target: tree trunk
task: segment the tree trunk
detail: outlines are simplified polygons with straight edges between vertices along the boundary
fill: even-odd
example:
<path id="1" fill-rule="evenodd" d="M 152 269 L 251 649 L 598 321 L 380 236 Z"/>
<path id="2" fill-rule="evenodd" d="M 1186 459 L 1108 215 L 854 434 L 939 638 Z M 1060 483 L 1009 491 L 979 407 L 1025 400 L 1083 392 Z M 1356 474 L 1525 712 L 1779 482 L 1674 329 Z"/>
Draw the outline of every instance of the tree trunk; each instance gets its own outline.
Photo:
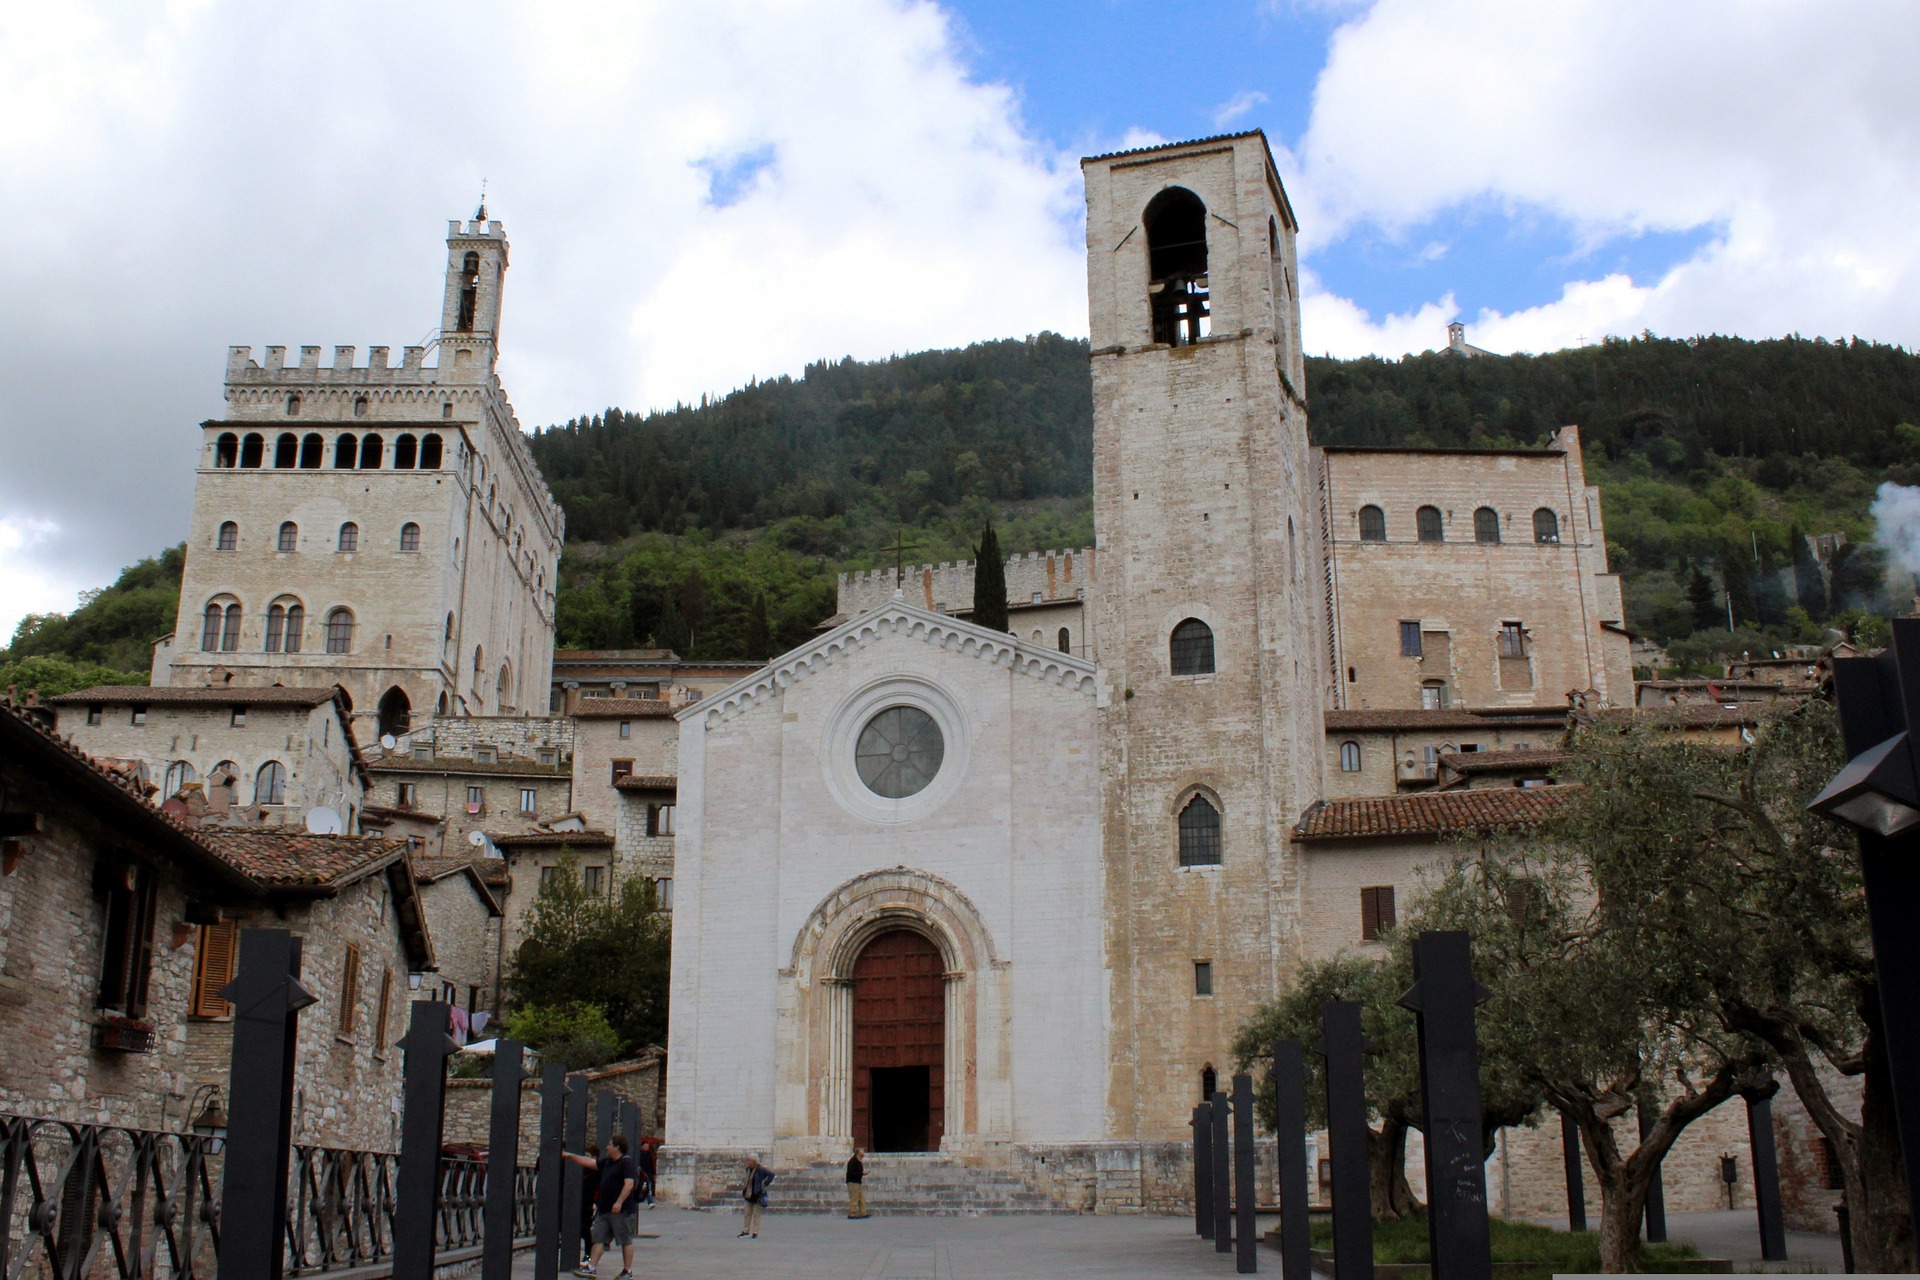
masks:
<path id="1" fill-rule="evenodd" d="M 1369 1171 L 1372 1214 L 1376 1222 L 1398 1220 L 1421 1211 L 1422 1207 L 1412 1193 L 1405 1166 L 1408 1126 L 1406 1122 L 1389 1116 L 1385 1118 L 1379 1131 L 1368 1130 Z"/>
<path id="2" fill-rule="evenodd" d="M 1621 1167 L 1608 1174 L 1595 1167 L 1595 1174 L 1601 1194 L 1600 1267 L 1602 1272 L 1615 1274 L 1641 1271 L 1642 1267 L 1642 1246 L 1640 1226 L 1651 1181 L 1650 1174 L 1635 1178 L 1627 1175 Z"/>
<path id="3" fill-rule="evenodd" d="M 1915 1224 L 1911 1221 L 1895 1116 L 1890 1069 L 1879 1032 L 1878 998 L 1868 1018 L 1860 1139 L 1857 1148 L 1857 1165 L 1842 1169 L 1857 1265 L 1862 1272 L 1911 1273 L 1920 1270 L 1916 1257 Z"/>

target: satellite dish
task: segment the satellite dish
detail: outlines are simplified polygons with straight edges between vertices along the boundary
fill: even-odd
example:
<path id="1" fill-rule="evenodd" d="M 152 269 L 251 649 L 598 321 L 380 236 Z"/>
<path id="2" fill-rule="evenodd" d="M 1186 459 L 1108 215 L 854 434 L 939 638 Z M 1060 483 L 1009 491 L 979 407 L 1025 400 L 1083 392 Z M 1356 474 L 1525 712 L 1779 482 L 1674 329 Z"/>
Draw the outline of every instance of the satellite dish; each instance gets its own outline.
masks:
<path id="1" fill-rule="evenodd" d="M 325 835 L 340 834 L 344 829 L 343 821 L 339 813 L 332 808 L 321 806 L 310 810 L 306 817 L 306 829 L 313 834 Z"/>
<path id="2" fill-rule="evenodd" d="M 483 832 L 476 830 L 469 833 L 467 839 L 469 844 L 475 847 L 480 847 L 486 845 L 487 837 Z"/>
<path id="3" fill-rule="evenodd" d="M 390 734 L 383 734 L 379 739 L 381 747 L 388 751 L 392 751 L 397 747 L 398 741 L 394 735 Z"/>

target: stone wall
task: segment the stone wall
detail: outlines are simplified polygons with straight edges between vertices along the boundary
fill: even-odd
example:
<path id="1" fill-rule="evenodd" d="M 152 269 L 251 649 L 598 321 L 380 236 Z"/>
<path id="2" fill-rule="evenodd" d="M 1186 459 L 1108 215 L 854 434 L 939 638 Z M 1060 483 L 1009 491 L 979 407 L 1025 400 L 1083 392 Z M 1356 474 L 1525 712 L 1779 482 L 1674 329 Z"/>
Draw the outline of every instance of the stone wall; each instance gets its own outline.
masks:
<path id="1" fill-rule="evenodd" d="M 527 760 L 505 760 L 490 766 L 459 759 L 416 760 L 392 754 L 372 768 L 369 804 L 396 809 L 402 783 L 416 787 L 413 811 L 444 820 L 422 837 L 424 854 L 473 857 L 481 851 L 469 842 L 472 832 L 494 835 L 531 833 L 573 809 L 573 785 L 567 765 L 544 766 Z M 480 787 L 479 812 L 468 813 L 470 787 Z M 522 792 L 530 788 L 536 793 L 532 812 L 524 810 Z M 395 829 L 394 834 L 411 834 L 410 830 Z"/>
<path id="2" fill-rule="evenodd" d="M 435 754 L 472 760 L 478 747 L 492 747 L 503 757 L 540 762 L 543 750 L 556 753 L 554 763 L 565 764 L 570 760 L 574 747 L 574 721 L 567 716 L 526 715 L 510 716 L 477 716 L 445 718 L 399 739 L 399 751 L 406 752 L 422 742 L 430 744 Z"/>
<path id="3" fill-rule="evenodd" d="M 1472 745 L 1479 751 L 1499 751 L 1559 748 L 1565 735 L 1565 723 L 1543 724 L 1539 722 L 1505 725 L 1494 723 L 1427 728 L 1411 725 L 1393 729 L 1343 727 L 1339 722 L 1340 712 L 1331 712 L 1326 732 L 1324 754 L 1327 798 L 1392 795 L 1400 790 L 1428 790 L 1436 778 L 1437 766 L 1430 766 L 1427 759 Z M 1348 772 L 1341 768 L 1341 747 L 1350 741 L 1360 747 L 1360 771 Z"/>
<path id="4" fill-rule="evenodd" d="M 1076 549 L 1021 552 L 1006 558 L 1005 567 L 1008 601 L 1012 605 L 1054 604 L 1073 616 L 1094 582 L 1097 557 L 1093 547 Z M 973 606 L 975 561 L 956 561 L 905 566 L 902 590 L 907 601 L 921 608 L 944 613 L 970 612 Z M 839 574 L 837 612 L 850 618 L 889 601 L 895 592 L 896 576 L 892 568 Z"/>
<path id="5" fill-rule="evenodd" d="M 421 902 L 434 943 L 438 968 L 429 981 L 454 987 L 454 1001 L 470 1011 L 497 1011 L 501 1008 L 500 991 L 503 964 L 501 920 L 476 886 L 471 873 L 460 871 L 419 886 Z"/>
<path id="6" fill-rule="evenodd" d="M 663 1097 L 664 1054 L 657 1050 L 646 1050 L 637 1058 L 618 1061 L 585 1072 L 591 1097 L 601 1092 L 612 1092 L 640 1109 L 642 1137 L 659 1137 L 664 1124 Z M 487 1145 L 490 1141 L 493 1088 L 490 1078 L 458 1078 L 447 1081 L 444 1127 L 444 1141 Z M 539 1138 L 540 1115 L 539 1070 L 537 1062 L 530 1062 L 531 1075 L 522 1085 L 519 1164 L 531 1163 Z M 597 1135 L 592 1133 L 595 1111 L 589 1102 L 589 1139 L 597 1142 Z"/>
<path id="7" fill-rule="evenodd" d="M 1792 1087 L 1784 1084 L 1772 1102 L 1777 1158 L 1780 1167 L 1784 1216 L 1789 1229 L 1836 1233 L 1839 1225 L 1833 1209 L 1844 1200 L 1841 1172 L 1828 1157 L 1823 1137 Z M 1858 1124 L 1861 1115 L 1862 1077 L 1842 1077 L 1826 1069 L 1820 1075 L 1830 1097 L 1842 1115 Z"/>

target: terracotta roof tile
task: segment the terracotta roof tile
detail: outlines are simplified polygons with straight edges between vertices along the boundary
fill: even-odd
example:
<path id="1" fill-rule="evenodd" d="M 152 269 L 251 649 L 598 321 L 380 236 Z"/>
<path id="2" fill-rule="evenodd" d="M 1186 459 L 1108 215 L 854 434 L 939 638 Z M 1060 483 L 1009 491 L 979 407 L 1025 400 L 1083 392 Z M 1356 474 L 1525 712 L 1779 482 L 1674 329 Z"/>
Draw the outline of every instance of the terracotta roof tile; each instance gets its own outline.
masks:
<path id="1" fill-rule="evenodd" d="M 623 791 L 677 791 L 677 775 L 636 775 L 622 776 L 615 784 L 616 789 Z"/>
<path id="2" fill-rule="evenodd" d="M 1564 727 L 1569 716 L 1566 708 L 1540 707 L 1483 712 L 1461 709 L 1437 710 L 1413 709 L 1337 709 L 1324 712 L 1327 731 L 1400 729 L 1405 730 L 1494 729 L 1506 726 L 1525 728 Z"/>
<path id="3" fill-rule="evenodd" d="M 372 771 L 385 774 L 466 775 L 536 777 L 569 777 L 571 772 L 570 765 L 547 765 L 532 761 L 510 759 L 491 762 L 485 762 L 459 757 L 438 756 L 427 760 L 419 760 L 405 754 L 395 754 L 372 760 L 369 766 Z"/>
<path id="4" fill-rule="evenodd" d="M 1194 146 L 1198 146 L 1256 136 L 1264 138 L 1264 130 L 1255 129 L 1233 133 L 1222 134 L 1181 141 L 1164 143 L 1122 150 L 1085 157 L 1082 163 Z"/>
<path id="5" fill-rule="evenodd" d="M 1578 789 L 1572 786 L 1424 792 L 1406 795 L 1331 800 L 1309 810 L 1293 830 L 1297 840 L 1323 840 L 1414 836 L 1428 837 L 1487 830 L 1512 830 L 1533 826 L 1550 816 Z"/>
<path id="6" fill-rule="evenodd" d="M 1717 705 L 1679 705 L 1662 707 L 1602 710 L 1595 717 L 1598 723 L 1621 728 L 1639 724 L 1662 728 L 1736 728 L 1757 725 L 1773 704 L 1754 702 L 1729 706 Z"/>
<path id="7" fill-rule="evenodd" d="M 603 698 L 583 698 L 579 702 L 574 713 L 576 719 L 667 718 L 673 716 L 677 708 L 667 699 Z"/>
<path id="8" fill-rule="evenodd" d="M 303 830 L 264 828 L 201 828 L 200 837 L 260 883 L 272 887 L 328 889 L 348 884 L 404 855 L 408 842 L 402 838 L 312 834 Z"/>
<path id="9" fill-rule="evenodd" d="M 510 873 L 503 858 L 476 858 L 457 855 L 416 855 L 412 860 L 417 882 L 429 883 L 460 872 L 471 871 L 488 887 L 506 888 L 510 882 Z"/>
<path id="10" fill-rule="evenodd" d="M 495 845 L 505 848 L 525 848 L 570 846 L 587 847 L 610 847 L 615 841 L 611 834 L 589 830 L 569 832 L 543 832 L 489 835 Z"/>
<path id="11" fill-rule="evenodd" d="M 1507 750 L 1503 751 L 1460 752 L 1441 753 L 1438 757 L 1439 763 L 1457 772 L 1465 774 L 1550 769 L 1565 763 L 1572 758 L 1571 753 L 1563 751 L 1531 750 Z"/>

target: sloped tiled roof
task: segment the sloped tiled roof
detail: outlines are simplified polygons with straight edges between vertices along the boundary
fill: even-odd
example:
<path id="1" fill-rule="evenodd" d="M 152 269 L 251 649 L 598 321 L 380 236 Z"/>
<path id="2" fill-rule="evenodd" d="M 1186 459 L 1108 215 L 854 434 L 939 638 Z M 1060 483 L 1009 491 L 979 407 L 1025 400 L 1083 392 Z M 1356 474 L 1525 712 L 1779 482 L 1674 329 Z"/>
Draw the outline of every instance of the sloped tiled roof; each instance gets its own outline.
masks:
<path id="1" fill-rule="evenodd" d="M 609 698 L 581 698 L 573 714 L 576 719 L 617 719 L 671 717 L 676 709 L 673 703 L 665 699 Z"/>
<path id="2" fill-rule="evenodd" d="M 205 827 L 199 833 L 202 839 L 258 882 L 267 886 L 329 890 L 349 884 L 403 857 L 409 843 L 403 838 L 315 834 L 290 828 L 231 828 Z"/>
<path id="3" fill-rule="evenodd" d="M 1095 161 L 1222 142 L 1257 136 L 1265 139 L 1264 131 L 1259 129 L 1215 135 L 1187 140 L 1154 144 L 1085 157 L 1082 162 Z"/>
<path id="4" fill-rule="evenodd" d="M 370 767 L 374 772 L 387 774 L 462 775 L 532 777 L 570 777 L 570 765 L 547 765 L 532 761 L 512 759 L 484 762 L 461 757 L 439 756 L 424 761 L 402 754 L 382 757 L 371 762 Z"/>
<path id="5" fill-rule="evenodd" d="M 1596 718 L 1599 723 L 1618 728 L 1639 724 L 1660 728 L 1737 728 L 1757 725 L 1770 708 L 1770 704 L 1754 702 L 1728 706 L 1716 704 L 1701 704 L 1629 709 L 1610 709 L 1599 712 Z"/>
<path id="6" fill-rule="evenodd" d="M 96 704 L 127 705 L 228 706 L 271 706 L 315 707 L 334 700 L 337 687 L 217 687 L 128 685 L 124 686 L 95 686 L 43 699 L 47 704 L 61 706 Z"/>
<path id="7" fill-rule="evenodd" d="M 1438 758 L 1440 764 L 1461 774 L 1488 773 L 1551 769 L 1565 763 L 1572 758 L 1570 752 L 1542 750 L 1508 750 L 1504 751 L 1460 752 L 1441 753 Z"/>
<path id="8" fill-rule="evenodd" d="M 677 790 L 677 775 L 638 775 L 622 776 L 615 784 L 616 789 L 623 791 L 666 791 Z"/>
<path id="9" fill-rule="evenodd" d="M 615 840 L 611 834 L 589 830 L 566 832 L 543 832 L 508 834 L 489 834 L 494 844 L 503 848 L 560 847 L 564 846 L 597 847 L 611 846 Z"/>
<path id="10" fill-rule="evenodd" d="M 1485 831 L 1508 831 L 1536 825 L 1550 816 L 1579 789 L 1573 786 L 1494 788 L 1331 800 L 1310 808 L 1293 830 L 1297 840 L 1324 840 L 1395 837 L 1435 837 L 1458 833 Z"/>

